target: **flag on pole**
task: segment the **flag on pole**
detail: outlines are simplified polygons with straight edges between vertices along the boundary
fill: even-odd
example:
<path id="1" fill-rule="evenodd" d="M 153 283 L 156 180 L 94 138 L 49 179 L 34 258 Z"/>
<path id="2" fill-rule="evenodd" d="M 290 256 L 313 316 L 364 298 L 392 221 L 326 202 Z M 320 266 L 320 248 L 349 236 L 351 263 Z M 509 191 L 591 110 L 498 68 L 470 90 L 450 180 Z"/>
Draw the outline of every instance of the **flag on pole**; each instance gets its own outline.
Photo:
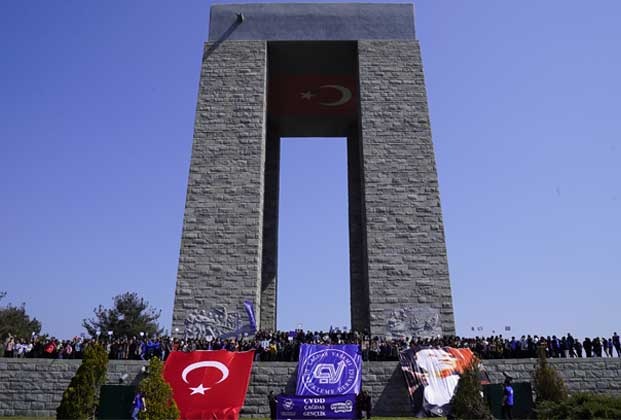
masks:
<path id="1" fill-rule="evenodd" d="M 248 315 L 250 328 L 252 333 L 255 333 L 257 330 L 256 321 L 253 304 L 251 301 L 245 301 L 244 304 L 245 309 Z"/>

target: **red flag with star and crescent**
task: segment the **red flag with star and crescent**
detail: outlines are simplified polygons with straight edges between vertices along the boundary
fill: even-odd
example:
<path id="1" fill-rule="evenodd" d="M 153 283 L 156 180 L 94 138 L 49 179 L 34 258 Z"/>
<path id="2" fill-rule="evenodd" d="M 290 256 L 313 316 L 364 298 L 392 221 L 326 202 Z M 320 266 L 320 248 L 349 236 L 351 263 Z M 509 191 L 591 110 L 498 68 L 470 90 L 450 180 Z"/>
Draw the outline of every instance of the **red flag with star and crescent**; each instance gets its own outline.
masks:
<path id="1" fill-rule="evenodd" d="M 349 75 L 274 75 L 269 85 L 269 104 L 270 112 L 276 116 L 322 116 L 355 114 L 357 110 L 358 97 L 355 79 Z"/>
<path id="2" fill-rule="evenodd" d="M 224 350 L 213 351 L 172 352 L 167 359 L 164 368 L 164 378 L 171 386 L 173 390 L 173 397 L 180 411 L 180 419 L 238 419 L 240 410 L 243 406 L 249 382 L 254 355 L 254 351 L 240 352 L 231 352 Z"/>

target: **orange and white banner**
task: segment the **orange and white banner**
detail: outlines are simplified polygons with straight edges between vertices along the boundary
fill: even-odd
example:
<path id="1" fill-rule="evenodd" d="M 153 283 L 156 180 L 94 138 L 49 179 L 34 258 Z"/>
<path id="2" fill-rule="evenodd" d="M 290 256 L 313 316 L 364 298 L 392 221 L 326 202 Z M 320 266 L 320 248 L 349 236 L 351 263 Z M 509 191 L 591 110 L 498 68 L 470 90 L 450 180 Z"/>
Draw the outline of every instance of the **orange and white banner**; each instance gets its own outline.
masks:
<path id="1" fill-rule="evenodd" d="M 446 416 L 450 411 L 450 402 L 460 377 L 466 367 L 470 365 L 475 357 L 470 349 L 445 347 L 441 348 L 422 348 L 417 350 L 409 349 L 400 353 L 400 362 L 405 378 L 413 409 L 416 415 L 431 416 Z"/>

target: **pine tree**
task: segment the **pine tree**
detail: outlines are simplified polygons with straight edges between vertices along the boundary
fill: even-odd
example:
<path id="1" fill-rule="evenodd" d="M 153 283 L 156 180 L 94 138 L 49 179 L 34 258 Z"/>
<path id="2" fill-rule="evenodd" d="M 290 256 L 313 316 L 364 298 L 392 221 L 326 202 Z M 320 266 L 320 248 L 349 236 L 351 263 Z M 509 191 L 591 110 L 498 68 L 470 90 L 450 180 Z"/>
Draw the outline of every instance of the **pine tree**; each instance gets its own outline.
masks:
<path id="1" fill-rule="evenodd" d="M 544 348 L 541 345 L 538 350 L 538 363 L 534 373 L 534 386 L 538 404 L 544 401 L 560 402 L 567 399 L 568 392 L 563 380 L 558 373 L 547 361 Z"/>
<path id="2" fill-rule="evenodd" d="M 480 372 L 478 359 L 474 358 L 461 375 L 453 396 L 451 400 L 451 416 L 455 418 L 464 419 L 492 419 L 489 407 L 483 397 L 480 379 L 481 374 Z"/>
<path id="3" fill-rule="evenodd" d="M 140 383 L 138 387 L 140 392 L 143 393 L 146 404 L 146 411 L 141 412 L 138 416 L 142 419 L 159 420 L 177 419 L 179 416 L 179 411 L 173 398 L 172 387 L 163 379 L 163 363 L 155 357 L 150 359 L 149 366 L 149 373 Z"/>
<path id="4" fill-rule="evenodd" d="M 107 353 L 103 347 L 99 344 L 90 345 L 85 349 L 84 356 L 81 364 L 66 390 L 64 391 L 62 400 L 57 410 L 57 419 L 86 419 L 93 418 L 98 399 L 99 389 L 105 381 L 107 368 L 108 358 Z"/>
<path id="5" fill-rule="evenodd" d="M 128 336 L 126 337 L 137 336 L 143 331 L 148 338 L 155 334 L 161 334 L 163 330 L 159 326 L 157 322 L 162 311 L 154 308 L 146 301 L 136 293 L 127 293 L 113 297 L 114 304 L 112 308 L 105 308 L 101 305 L 93 310 L 95 317 L 90 319 L 84 319 L 82 325 L 92 337 L 96 336 L 98 330 L 102 332 L 112 331 L 115 337 Z"/>
<path id="6" fill-rule="evenodd" d="M 41 323 L 35 318 L 31 319 L 27 313 L 24 302 L 21 306 L 17 306 L 10 304 L 0 308 L 0 341 L 4 340 L 11 335 L 18 338 L 29 337 L 33 332 L 37 334 L 41 332 Z M 0 293 L 0 301 L 8 294 L 4 291 Z"/>

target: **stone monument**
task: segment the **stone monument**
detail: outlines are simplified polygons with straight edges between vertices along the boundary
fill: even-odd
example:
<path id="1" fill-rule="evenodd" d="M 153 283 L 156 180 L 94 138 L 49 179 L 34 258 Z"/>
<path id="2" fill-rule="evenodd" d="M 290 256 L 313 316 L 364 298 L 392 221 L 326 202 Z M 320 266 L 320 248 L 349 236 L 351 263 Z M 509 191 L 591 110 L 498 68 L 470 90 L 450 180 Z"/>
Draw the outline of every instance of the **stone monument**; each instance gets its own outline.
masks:
<path id="1" fill-rule="evenodd" d="M 351 328 L 381 336 L 433 336 L 455 332 L 444 232 L 420 48 L 415 36 L 413 4 L 265 4 L 216 5 L 211 8 L 209 39 L 204 47 L 173 316 L 173 329 L 178 328 L 195 335 L 203 331 L 235 332 L 245 320 L 248 303 L 253 304 L 258 328 L 275 329 L 276 319 L 279 153 L 281 137 L 347 137 L 351 312 Z M 208 328 L 201 327 L 201 320 L 209 320 Z"/>

